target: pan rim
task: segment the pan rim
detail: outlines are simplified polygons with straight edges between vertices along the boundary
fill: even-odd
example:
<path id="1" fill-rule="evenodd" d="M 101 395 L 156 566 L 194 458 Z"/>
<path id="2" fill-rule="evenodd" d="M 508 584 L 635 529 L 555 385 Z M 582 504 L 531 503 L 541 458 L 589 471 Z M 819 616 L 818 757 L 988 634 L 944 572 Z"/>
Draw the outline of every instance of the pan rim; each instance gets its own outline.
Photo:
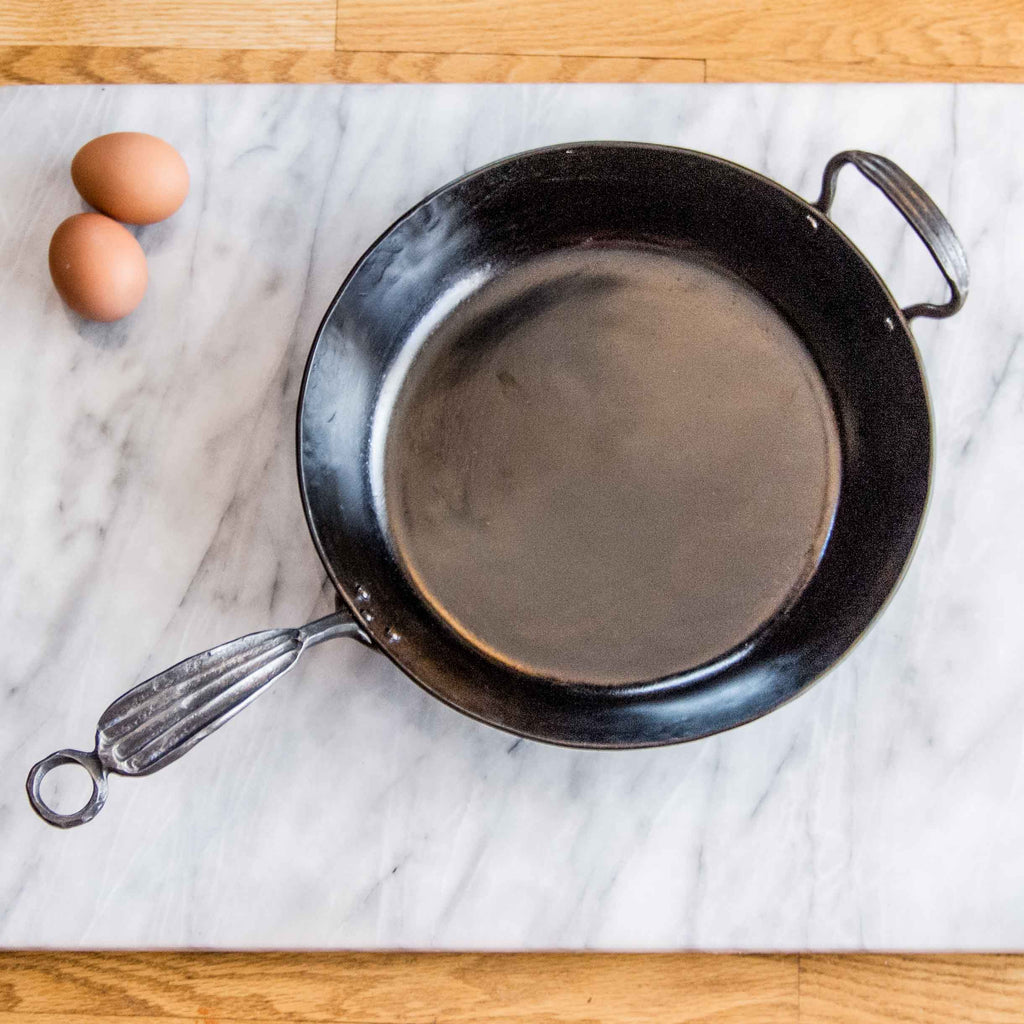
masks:
<path id="1" fill-rule="evenodd" d="M 341 580 L 328 554 L 315 521 L 303 453 L 303 415 L 309 378 L 324 334 L 351 281 L 384 240 L 437 197 L 493 170 L 525 159 L 550 154 L 570 155 L 577 150 L 601 150 L 652 151 L 687 157 L 732 170 L 753 179 L 790 200 L 820 223 L 824 222 L 869 273 L 889 306 L 914 359 L 931 436 L 931 404 L 920 352 L 909 326 L 889 288 L 869 260 L 835 223 L 809 202 L 768 176 L 724 158 L 682 147 L 654 143 L 586 140 L 540 147 L 505 156 L 452 179 L 429 193 L 389 224 L 355 261 L 327 308 L 317 328 L 304 366 L 296 410 L 296 466 L 303 511 L 314 546 L 339 599 L 359 621 L 358 600 L 347 583 Z M 785 695 L 775 695 L 769 707 L 737 716 L 731 722 L 694 735 L 611 741 L 589 738 L 584 741 L 514 726 L 468 709 L 435 688 L 386 643 L 381 624 L 363 625 L 374 641 L 373 646 L 429 694 L 463 714 L 508 733 L 571 748 L 629 749 L 684 742 L 732 729 L 756 719 L 797 697 L 840 663 L 854 649 L 889 604 L 904 579 L 919 541 L 930 495 L 935 445 L 928 443 L 926 492 L 911 547 L 889 592 L 854 639 L 837 657 Z M 777 619 L 774 615 L 738 644 L 700 665 L 660 679 L 611 684 L 555 681 L 560 692 L 585 702 L 598 702 L 604 706 L 630 705 L 641 699 L 678 698 L 681 691 L 696 692 L 723 670 L 745 658 L 765 632 L 770 631 Z M 819 571 L 816 565 L 811 578 Z"/>

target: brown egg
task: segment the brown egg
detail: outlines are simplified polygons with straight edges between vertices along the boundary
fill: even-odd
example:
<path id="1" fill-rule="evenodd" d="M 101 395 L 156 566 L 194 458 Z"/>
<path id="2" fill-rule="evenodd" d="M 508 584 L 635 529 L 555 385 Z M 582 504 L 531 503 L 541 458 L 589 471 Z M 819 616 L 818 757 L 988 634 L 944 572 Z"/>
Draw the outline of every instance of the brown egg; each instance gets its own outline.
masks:
<path id="1" fill-rule="evenodd" d="M 55 287 L 68 306 L 87 319 L 108 322 L 122 318 L 136 308 L 145 293 L 148 277 L 145 255 L 137 240 L 124 226 L 105 216 L 95 213 L 83 213 L 68 218 L 59 225 L 52 238 L 49 250 L 49 268 Z"/>
<path id="2" fill-rule="evenodd" d="M 120 221 L 133 224 L 150 224 L 167 218 L 183 204 L 189 189 L 189 173 L 184 160 L 170 144 L 152 135 L 135 132 L 117 132 L 98 137 L 84 145 L 74 157 L 71 167 L 72 182 L 84 200 L 97 209 Z"/>

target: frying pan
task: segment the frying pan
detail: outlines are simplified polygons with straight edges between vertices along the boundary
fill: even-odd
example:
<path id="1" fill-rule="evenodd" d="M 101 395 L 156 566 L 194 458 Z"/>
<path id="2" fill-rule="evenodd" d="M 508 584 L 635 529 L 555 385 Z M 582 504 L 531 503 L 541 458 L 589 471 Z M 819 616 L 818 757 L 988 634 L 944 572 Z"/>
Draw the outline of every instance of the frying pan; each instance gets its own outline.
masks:
<path id="1" fill-rule="evenodd" d="M 26 782 L 31 805 L 50 824 L 66 828 L 92 819 L 105 802 L 107 774 L 145 775 L 165 766 L 236 714 L 315 644 L 345 636 L 377 648 L 435 697 L 478 720 L 522 736 L 569 746 L 623 748 L 693 740 L 761 717 L 807 688 L 856 642 L 896 588 L 915 544 L 930 484 L 931 426 L 926 387 L 909 323 L 916 317 L 949 317 L 961 307 L 969 287 L 966 257 L 948 222 L 920 187 L 885 157 L 849 150 L 828 161 L 820 197 L 812 204 L 750 170 L 699 152 L 644 144 L 583 143 L 526 152 L 471 172 L 424 199 L 386 231 L 353 268 L 324 317 L 309 356 L 297 410 L 298 481 L 311 535 L 337 592 L 337 612 L 303 627 L 251 634 L 183 661 L 119 697 L 100 717 L 94 751 L 60 750 L 34 765 Z M 838 173 L 846 163 L 855 166 L 896 206 L 930 250 L 951 290 L 948 302 L 900 308 L 874 269 L 828 217 Z M 45 773 L 68 762 L 84 766 L 94 782 L 89 802 L 73 814 L 56 813 L 39 794 Z"/>

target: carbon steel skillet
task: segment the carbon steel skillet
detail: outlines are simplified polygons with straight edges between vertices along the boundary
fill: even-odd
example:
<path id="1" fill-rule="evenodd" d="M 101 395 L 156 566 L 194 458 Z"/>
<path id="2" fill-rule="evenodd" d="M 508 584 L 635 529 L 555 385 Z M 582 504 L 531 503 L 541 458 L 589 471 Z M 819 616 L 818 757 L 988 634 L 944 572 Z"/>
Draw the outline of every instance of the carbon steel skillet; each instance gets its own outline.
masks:
<path id="1" fill-rule="evenodd" d="M 183 661 L 118 698 L 100 718 L 94 752 L 60 750 L 33 766 L 26 785 L 32 806 L 49 823 L 65 828 L 91 820 L 105 803 L 107 774 L 144 775 L 167 765 L 234 715 L 316 643 L 347 636 L 377 647 L 434 696 L 474 718 L 525 737 L 572 746 L 622 748 L 696 739 L 759 718 L 805 689 L 854 645 L 894 590 L 912 553 L 928 495 L 931 455 L 931 414 L 910 321 L 955 314 L 968 293 L 967 259 L 949 224 L 921 188 L 885 157 L 850 150 L 829 161 L 818 202 L 811 204 L 754 172 L 705 154 L 652 144 L 584 143 L 528 152 L 487 166 L 445 186 L 403 216 L 361 257 L 322 321 L 308 361 L 298 411 L 298 476 L 310 532 L 339 596 L 337 613 L 303 627 L 252 634 Z M 838 171 L 852 163 L 894 203 L 930 250 L 951 289 L 949 302 L 899 308 L 872 266 L 828 218 Z M 48 770 L 71 762 L 87 768 L 93 796 L 76 814 L 58 814 L 44 802 L 39 787 Z"/>

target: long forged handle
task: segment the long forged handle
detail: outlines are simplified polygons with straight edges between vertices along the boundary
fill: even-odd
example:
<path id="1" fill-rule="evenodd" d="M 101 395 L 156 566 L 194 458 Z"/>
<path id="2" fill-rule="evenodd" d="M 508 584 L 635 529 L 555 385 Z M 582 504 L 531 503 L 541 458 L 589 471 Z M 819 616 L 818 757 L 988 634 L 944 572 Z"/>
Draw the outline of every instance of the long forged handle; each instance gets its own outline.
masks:
<path id="1" fill-rule="evenodd" d="M 291 668 L 305 649 L 332 638 L 361 636 L 360 626 L 347 611 L 339 611 L 302 627 L 255 632 L 191 657 L 150 678 L 116 699 L 100 716 L 94 751 L 61 750 L 44 758 L 31 768 L 26 785 L 31 806 L 48 823 L 65 829 L 93 819 L 107 799 L 107 774 L 149 775 L 180 757 L 190 748 L 224 724 Z M 49 807 L 41 795 L 42 779 L 55 768 L 73 762 L 88 770 L 94 787 L 88 802 L 75 813 L 61 814 Z"/>
<path id="2" fill-rule="evenodd" d="M 945 304 L 919 303 L 901 310 L 907 321 L 919 316 L 941 318 L 952 316 L 962 307 L 969 291 L 969 269 L 965 251 L 950 223 L 927 193 L 894 162 L 883 156 L 851 149 L 833 156 L 824 169 L 821 194 L 814 205 L 827 216 L 833 201 L 838 173 L 845 164 L 852 164 L 892 202 L 925 244 L 950 287 L 951 297 Z"/>

